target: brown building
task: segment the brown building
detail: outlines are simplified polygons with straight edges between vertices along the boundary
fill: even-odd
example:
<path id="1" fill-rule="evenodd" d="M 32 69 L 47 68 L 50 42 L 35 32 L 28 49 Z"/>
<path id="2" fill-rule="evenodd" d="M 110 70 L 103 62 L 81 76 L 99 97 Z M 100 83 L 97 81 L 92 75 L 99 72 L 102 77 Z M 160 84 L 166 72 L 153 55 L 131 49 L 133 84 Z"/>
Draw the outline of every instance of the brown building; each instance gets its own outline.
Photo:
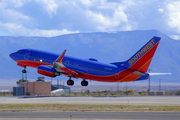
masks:
<path id="1" fill-rule="evenodd" d="M 24 85 L 24 95 L 28 95 L 41 96 L 50 96 L 51 94 L 51 82 L 21 82 L 20 85 Z"/>

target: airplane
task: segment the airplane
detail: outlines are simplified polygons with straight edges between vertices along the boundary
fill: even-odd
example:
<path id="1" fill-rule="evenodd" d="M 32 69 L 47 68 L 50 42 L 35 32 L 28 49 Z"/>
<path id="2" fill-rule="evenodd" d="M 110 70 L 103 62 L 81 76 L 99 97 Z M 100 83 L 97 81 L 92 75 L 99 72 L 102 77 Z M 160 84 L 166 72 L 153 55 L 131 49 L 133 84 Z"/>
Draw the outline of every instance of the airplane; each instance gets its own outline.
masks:
<path id="1" fill-rule="evenodd" d="M 69 80 L 67 80 L 67 85 L 71 86 L 74 85 L 74 81 L 70 78 L 81 78 L 82 80 L 81 85 L 84 86 L 88 86 L 88 81 L 86 80 L 91 80 L 103 82 L 127 82 L 143 80 L 148 79 L 150 75 L 147 71 L 153 57 L 161 38 L 156 36 L 153 37 L 153 38 L 148 41 L 145 45 L 130 58 L 127 60 L 123 62 L 119 62 L 109 63 L 101 62 L 96 59 L 92 58 L 86 59 L 78 57 L 71 56 L 69 55 L 65 55 L 66 51 L 65 49 L 61 54 L 59 54 L 47 51 L 32 49 L 22 49 L 10 54 L 9 56 L 15 61 L 16 61 L 18 66 L 24 67 L 25 68 L 21 71 L 26 74 L 26 67 L 31 67 L 36 68 L 38 73 L 49 77 L 54 77 L 62 75 L 69 77 Z"/>

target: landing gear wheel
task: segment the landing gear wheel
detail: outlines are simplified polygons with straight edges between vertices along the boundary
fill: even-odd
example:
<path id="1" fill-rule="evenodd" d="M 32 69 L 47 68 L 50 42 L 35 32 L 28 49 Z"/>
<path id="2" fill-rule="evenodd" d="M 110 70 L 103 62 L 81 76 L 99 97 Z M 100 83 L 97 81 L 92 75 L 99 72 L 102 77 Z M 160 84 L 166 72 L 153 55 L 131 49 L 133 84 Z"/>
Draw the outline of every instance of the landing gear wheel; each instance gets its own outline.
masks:
<path id="1" fill-rule="evenodd" d="M 72 86 L 74 85 L 74 81 L 72 80 L 68 80 L 67 83 L 67 85 Z"/>
<path id="2" fill-rule="evenodd" d="M 83 86 L 88 86 L 88 81 L 84 80 L 81 82 L 82 87 Z"/>
<path id="3" fill-rule="evenodd" d="M 26 66 L 24 66 L 24 70 L 23 68 L 22 73 L 27 73 L 26 68 Z"/>
<path id="4" fill-rule="evenodd" d="M 24 70 L 22 70 L 22 73 L 26 73 L 27 72 L 24 68 Z"/>

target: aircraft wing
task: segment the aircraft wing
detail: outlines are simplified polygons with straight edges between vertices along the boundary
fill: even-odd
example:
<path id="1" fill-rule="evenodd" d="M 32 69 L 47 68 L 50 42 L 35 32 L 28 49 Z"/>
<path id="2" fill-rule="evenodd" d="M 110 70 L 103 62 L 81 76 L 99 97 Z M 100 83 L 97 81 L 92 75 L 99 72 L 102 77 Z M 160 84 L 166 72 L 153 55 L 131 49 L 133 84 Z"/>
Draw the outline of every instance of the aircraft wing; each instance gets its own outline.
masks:
<path id="1" fill-rule="evenodd" d="M 80 76 L 78 73 L 72 70 L 65 68 L 61 67 L 60 69 L 68 73 L 68 74 L 78 77 L 76 76 Z"/>
<path id="2" fill-rule="evenodd" d="M 67 68 L 63 65 L 62 61 L 66 52 L 66 50 L 64 50 L 60 56 L 53 62 L 53 66 L 57 71 L 68 74 L 71 78 L 72 76 L 75 77 L 79 77 L 80 76 L 79 73 L 76 72 L 72 70 Z"/>

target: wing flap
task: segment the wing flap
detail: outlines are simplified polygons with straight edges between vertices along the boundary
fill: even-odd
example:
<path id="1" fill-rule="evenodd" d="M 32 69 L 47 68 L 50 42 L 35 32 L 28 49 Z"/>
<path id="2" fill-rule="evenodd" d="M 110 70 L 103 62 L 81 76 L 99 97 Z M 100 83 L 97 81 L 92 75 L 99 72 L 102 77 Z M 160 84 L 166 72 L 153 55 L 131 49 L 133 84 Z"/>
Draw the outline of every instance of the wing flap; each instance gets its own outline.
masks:
<path id="1" fill-rule="evenodd" d="M 60 69 L 68 73 L 69 74 L 70 74 L 76 77 L 79 76 L 77 77 L 81 76 L 76 72 L 72 70 L 66 68 L 60 67 Z"/>

